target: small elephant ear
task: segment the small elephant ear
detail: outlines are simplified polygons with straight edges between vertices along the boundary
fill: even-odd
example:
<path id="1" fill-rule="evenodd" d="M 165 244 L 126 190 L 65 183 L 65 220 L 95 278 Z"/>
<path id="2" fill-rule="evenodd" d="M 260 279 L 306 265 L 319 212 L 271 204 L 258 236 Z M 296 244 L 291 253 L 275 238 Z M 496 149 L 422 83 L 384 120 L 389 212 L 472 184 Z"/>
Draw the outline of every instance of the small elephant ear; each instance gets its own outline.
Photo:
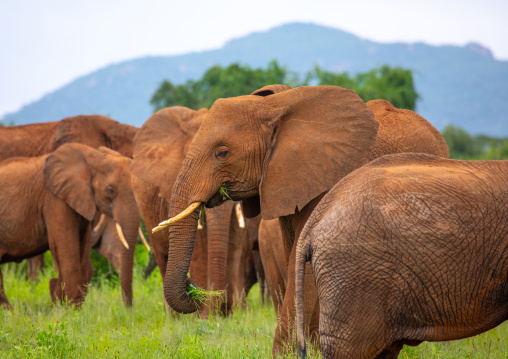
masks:
<path id="1" fill-rule="evenodd" d="M 133 143 L 134 148 L 133 161 L 131 165 L 131 173 L 142 180 L 155 186 L 159 189 L 159 196 L 169 201 L 173 186 L 189 148 L 190 144 L 208 111 L 206 108 L 196 111 L 180 106 L 175 106 L 162 109 L 151 116 L 143 125 L 135 137 Z"/>
<path id="2" fill-rule="evenodd" d="M 268 85 L 253 92 L 251 95 L 259 96 L 264 97 L 268 96 L 292 89 L 290 86 L 284 85 L 277 84 L 273 85 Z"/>
<path id="3" fill-rule="evenodd" d="M 273 124 L 272 142 L 260 183 L 260 206 L 262 218 L 267 220 L 295 213 L 321 194 L 329 190 L 343 177 L 355 169 L 366 163 L 375 140 L 379 125 L 372 112 L 354 91 L 335 86 L 306 86 L 285 91 L 266 97 L 264 106 L 284 109 L 284 114 L 277 119 L 268 120 Z"/>
<path id="4" fill-rule="evenodd" d="M 47 157 L 44 169 L 44 176 L 46 184 L 49 189 L 53 194 L 67 203 L 74 210 L 89 221 L 93 220 L 95 214 L 96 208 L 92 187 L 92 178 L 90 170 L 82 151 L 85 146 L 76 144 L 65 144 Z"/>

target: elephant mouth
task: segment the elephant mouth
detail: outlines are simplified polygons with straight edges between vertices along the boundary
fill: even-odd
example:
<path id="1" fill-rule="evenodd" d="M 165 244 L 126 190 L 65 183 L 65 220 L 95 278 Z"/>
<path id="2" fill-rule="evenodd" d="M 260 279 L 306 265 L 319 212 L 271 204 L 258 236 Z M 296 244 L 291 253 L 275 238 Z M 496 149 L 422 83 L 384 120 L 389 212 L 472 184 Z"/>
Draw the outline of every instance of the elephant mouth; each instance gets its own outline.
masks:
<path id="1" fill-rule="evenodd" d="M 257 195 L 257 188 L 255 191 L 249 190 L 251 191 L 237 191 L 229 189 L 225 194 L 219 190 L 215 194 L 211 196 L 207 202 L 204 203 L 207 208 L 212 208 L 220 205 L 229 200 L 236 201 L 240 201 Z"/>
<path id="2" fill-rule="evenodd" d="M 205 206 L 208 208 L 212 208 L 220 205 L 229 199 L 219 192 L 216 192 L 205 204 Z"/>

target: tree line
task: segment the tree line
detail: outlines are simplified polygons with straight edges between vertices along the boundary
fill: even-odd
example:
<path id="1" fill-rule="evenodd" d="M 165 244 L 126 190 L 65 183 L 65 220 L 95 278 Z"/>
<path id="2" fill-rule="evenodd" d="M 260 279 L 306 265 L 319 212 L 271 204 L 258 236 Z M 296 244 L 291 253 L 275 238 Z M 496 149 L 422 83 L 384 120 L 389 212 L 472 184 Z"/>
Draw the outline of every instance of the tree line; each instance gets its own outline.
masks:
<path id="1" fill-rule="evenodd" d="M 215 99 L 245 95 L 268 84 L 284 84 L 294 87 L 309 85 L 335 85 L 355 90 L 365 102 L 375 99 L 385 99 L 391 102 L 395 107 L 414 110 L 420 95 L 415 91 L 412 70 L 384 65 L 366 72 L 352 75 L 346 72 L 337 73 L 326 71 L 317 66 L 302 77 L 286 68 L 279 65 L 277 61 L 273 59 L 265 69 L 234 63 L 226 67 L 212 66 L 199 80 L 189 80 L 182 84 L 176 85 L 167 80 L 163 81 L 152 97 L 150 102 L 155 111 L 166 107 L 178 105 L 188 107 L 196 110 L 202 108 L 210 108 Z M 483 135 L 472 136 L 459 127 L 449 125 L 444 128 L 442 133 L 449 147 L 451 158 L 471 160 L 490 159 L 508 159 L 508 138 L 496 138 Z"/>
<path id="2" fill-rule="evenodd" d="M 216 99 L 245 95 L 268 84 L 283 84 L 295 87 L 310 85 L 334 85 L 355 90 L 364 101 L 383 98 L 389 101 L 396 107 L 414 110 L 419 96 L 415 89 L 411 70 L 395 67 L 390 67 L 385 65 L 367 72 L 351 76 L 347 72 L 335 73 L 326 71 L 317 66 L 302 77 L 286 68 L 279 65 L 277 61 L 273 59 L 265 69 L 234 63 L 226 67 L 212 66 L 199 80 L 189 80 L 182 84 L 176 85 L 167 80 L 163 81 L 152 97 L 150 102 L 156 112 L 165 107 L 178 105 L 188 107 L 192 109 L 209 108 Z"/>

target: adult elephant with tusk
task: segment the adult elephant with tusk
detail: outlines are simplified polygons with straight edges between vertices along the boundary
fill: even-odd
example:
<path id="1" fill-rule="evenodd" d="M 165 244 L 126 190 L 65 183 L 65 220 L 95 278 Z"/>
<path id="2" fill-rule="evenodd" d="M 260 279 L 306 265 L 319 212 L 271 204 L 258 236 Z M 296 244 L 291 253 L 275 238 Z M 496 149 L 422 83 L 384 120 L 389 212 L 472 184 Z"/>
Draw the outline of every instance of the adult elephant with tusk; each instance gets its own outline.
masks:
<path id="1" fill-rule="evenodd" d="M 196 134 L 173 187 L 168 213 L 174 218 L 198 202 L 214 208 L 224 202 L 219 189 L 225 185 L 230 198 L 243 203 L 245 217 L 252 217 L 260 213 L 264 220 L 279 218 L 287 263 L 288 285 L 283 301 L 280 320 L 275 333 L 274 352 L 280 352 L 284 344 L 292 346 L 290 328 L 294 328 L 295 318 L 295 244 L 306 221 L 324 194 L 344 176 L 377 156 L 400 152 L 423 152 L 448 157 L 448 149 L 444 140 L 437 130 L 424 119 L 410 111 L 410 116 L 385 101 L 377 101 L 379 117 L 353 91 L 334 86 L 309 86 L 292 89 L 279 85 L 262 88 L 251 95 L 216 100 Z M 192 313 L 197 307 L 184 289 L 189 281 L 187 274 L 194 244 L 199 213 L 195 209 L 188 216 L 169 226 L 169 256 L 164 281 L 164 291 L 168 304 L 178 312 Z M 318 330 L 319 306 L 316 290 L 310 280 L 306 280 L 304 314 L 306 328 L 316 339 Z M 310 276 L 310 266 L 306 273 Z"/>
<path id="2" fill-rule="evenodd" d="M 7 204 L 0 208 L 0 263 L 16 261 L 42 253 L 49 249 L 59 270 L 59 278 L 50 280 L 50 290 L 53 300 L 67 297 L 71 303 L 79 303 L 83 301 L 87 283 L 91 278 L 92 271 L 89 254 L 91 243 L 91 222 L 98 210 L 112 218 L 121 225 L 122 231 L 130 248 L 122 265 L 126 269 L 121 278 L 122 290 L 126 304 L 132 304 L 132 262 L 139 224 L 139 216 L 130 182 L 130 159 L 117 154 L 113 156 L 110 149 L 97 150 L 87 146 L 78 144 L 65 144 L 51 154 L 32 158 L 19 157 L 4 161 L 0 165 L 0 202 Z M 9 305 L 2 288 L 0 295 L 0 302 Z"/>
<path id="3" fill-rule="evenodd" d="M 99 115 L 78 115 L 53 122 L 41 123 L 4 127 L 0 127 L 0 161 L 14 157 L 35 157 L 52 152 L 65 143 L 80 143 L 96 148 L 102 146 L 115 150 L 124 156 L 132 158 L 132 140 L 139 129 L 129 125 L 120 123 L 107 117 Z M 31 279 L 35 279 L 38 273 L 43 267 L 43 256 L 39 255 L 28 260 L 29 264 L 28 274 Z"/>
<path id="4" fill-rule="evenodd" d="M 168 217 L 168 203 L 171 193 L 171 189 L 195 135 L 208 113 L 207 108 L 196 111 L 184 107 L 176 106 L 163 109 L 153 114 L 143 125 L 134 139 L 134 156 L 131 168 L 133 176 L 133 188 L 141 214 L 148 229 L 154 228 L 159 223 Z M 222 314 L 230 313 L 243 289 L 238 287 L 244 282 L 237 281 L 239 271 L 243 271 L 240 254 L 244 245 L 248 245 L 248 241 L 244 239 L 246 235 L 246 229 L 241 226 L 241 219 L 236 214 L 235 204 L 231 200 L 219 208 L 199 210 L 199 203 L 180 216 L 184 217 L 195 211 L 205 214 L 200 223 L 194 223 L 197 236 L 196 246 L 190 253 L 193 262 L 188 269 L 195 283 L 204 288 L 224 291 L 222 304 L 217 303 L 217 299 L 202 308 L 202 315 L 206 317 L 211 307 L 220 306 Z M 161 228 L 153 232 L 149 230 L 149 239 L 154 251 L 154 256 L 162 276 L 166 273 L 168 262 L 168 243 L 167 230 Z M 169 262 L 169 267 L 177 264 Z M 198 229 L 202 223 L 202 229 Z"/>

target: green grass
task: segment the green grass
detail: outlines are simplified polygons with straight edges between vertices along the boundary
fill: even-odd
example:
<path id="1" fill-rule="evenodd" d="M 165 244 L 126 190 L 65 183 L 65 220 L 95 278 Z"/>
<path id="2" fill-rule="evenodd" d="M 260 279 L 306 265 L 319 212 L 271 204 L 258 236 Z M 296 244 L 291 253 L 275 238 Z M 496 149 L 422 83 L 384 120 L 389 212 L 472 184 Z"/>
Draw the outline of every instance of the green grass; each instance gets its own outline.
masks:
<path id="1" fill-rule="evenodd" d="M 0 358 L 209 358 L 270 358 L 276 319 L 276 315 L 270 302 L 261 305 L 257 285 L 249 296 L 246 307 L 238 310 L 232 315 L 226 318 L 216 315 L 204 321 L 194 315 L 165 314 L 161 279 L 157 269 L 146 281 L 142 279 L 142 266 L 137 266 L 134 278 L 134 304 L 132 308 L 124 308 L 118 283 L 103 277 L 95 278 L 90 288 L 84 304 L 77 310 L 58 304 L 52 304 L 49 294 L 49 279 L 56 274 L 47 265 L 45 275 L 40 275 L 38 283 L 31 283 L 26 278 L 26 265 L 2 265 L 6 293 L 15 310 L 11 311 L 0 309 Z M 504 324 L 494 330 L 476 337 L 448 343 L 425 343 L 417 347 L 406 347 L 399 358 L 508 358 L 508 326 Z M 311 352 L 310 358 L 318 358 L 317 354 Z"/>

